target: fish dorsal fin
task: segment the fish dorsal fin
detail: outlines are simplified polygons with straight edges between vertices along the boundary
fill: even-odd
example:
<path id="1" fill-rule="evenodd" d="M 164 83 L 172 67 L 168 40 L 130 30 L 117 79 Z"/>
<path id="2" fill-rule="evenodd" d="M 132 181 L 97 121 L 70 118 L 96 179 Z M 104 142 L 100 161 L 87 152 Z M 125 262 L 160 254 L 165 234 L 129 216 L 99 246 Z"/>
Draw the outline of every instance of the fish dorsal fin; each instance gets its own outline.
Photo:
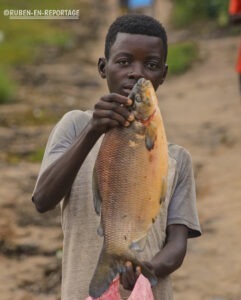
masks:
<path id="1" fill-rule="evenodd" d="M 101 221 L 100 224 L 97 230 L 98 235 L 102 237 L 104 236 L 104 232 L 103 227 Z"/>
<path id="2" fill-rule="evenodd" d="M 157 128 L 155 124 L 153 123 L 155 122 L 150 122 L 150 124 L 146 127 L 145 138 L 145 143 L 146 147 L 149 151 L 153 149 L 154 147 L 157 136 Z"/>
<path id="3" fill-rule="evenodd" d="M 145 235 L 140 238 L 134 241 L 133 240 L 129 247 L 132 251 L 133 250 L 137 252 L 140 252 L 144 250 L 146 243 L 147 235 Z"/>

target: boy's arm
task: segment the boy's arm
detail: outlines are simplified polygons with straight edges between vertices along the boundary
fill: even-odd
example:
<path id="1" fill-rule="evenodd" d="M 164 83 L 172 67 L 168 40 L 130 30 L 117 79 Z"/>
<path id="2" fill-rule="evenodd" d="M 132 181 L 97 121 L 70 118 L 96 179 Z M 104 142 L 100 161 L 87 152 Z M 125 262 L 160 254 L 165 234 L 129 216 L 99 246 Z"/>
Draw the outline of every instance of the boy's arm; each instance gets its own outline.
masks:
<path id="1" fill-rule="evenodd" d="M 150 263 L 153 270 L 157 277 L 163 277 L 168 275 L 178 269 L 181 265 L 184 259 L 186 252 L 187 247 L 188 229 L 185 225 L 174 224 L 167 227 L 167 236 L 166 243 L 163 249 L 158 253 L 154 256 Z"/>
<path id="2" fill-rule="evenodd" d="M 74 180 L 81 166 L 89 152 L 97 140 L 98 140 L 99 134 L 91 130 L 90 122 L 84 129 L 73 144 L 69 147 L 70 148 L 51 164 L 46 169 L 41 175 L 38 181 L 33 194 L 32 199 L 35 205 L 37 210 L 42 213 L 54 208 L 61 200 L 70 190 Z"/>
<path id="3" fill-rule="evenodd" d="M 166 243 L 162 250 L 156 254 L 150 262 L 146 262 L 147 267 L 149 267 L 157 277 L 164 277 L 168 275 L 178 269 L 181 265 L 184 259 L 186 252 L 187 246 L 188 228 L 184 225 L 174 224 L 167 227 L 167 236 Z M 138 277 L 140 273 L 139 267 L 134 271 L 131 263 L 127 261 L 126 268 L 126 272 L 121 274 L 121 283 L 125 289 L 132 290 Z"/>
<path id="4" fill-rule="evenodd" d="M 111 128 L 122 125 L 123 126 L 128 126 L 129 122 L 133 120 L 133 116 L 130 117 L 131 114 L 126 106 L 131 105 L 131 100 L 123 96 L 116 94 L 110 94 L 103 97 L 96 103 L 92 119 L 91 119 L 72 145 L 41 174 L 34 191 L 32 198 L 37 210 L 42 213 L 54 208 L 61 200 L 69 192 L 77 174 L 86 157 L 100 136 Z"/>

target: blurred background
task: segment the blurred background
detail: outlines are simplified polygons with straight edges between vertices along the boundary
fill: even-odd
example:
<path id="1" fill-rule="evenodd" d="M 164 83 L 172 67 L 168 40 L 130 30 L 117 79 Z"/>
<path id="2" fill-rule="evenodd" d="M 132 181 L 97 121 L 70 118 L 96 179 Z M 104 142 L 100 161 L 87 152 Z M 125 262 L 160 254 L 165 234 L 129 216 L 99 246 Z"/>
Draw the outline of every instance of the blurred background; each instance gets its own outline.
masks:
<path id="1" fill-rule="evenodd" d="M 169 73 L 165 82 L 158 91 L 158 95 L 169 141 L 183 146 L 189 150 L 192 156 L 197 188 L 198 211 L 203 232 L 202 238 L 190 240 L 187 255 L 182 268 L 173 275 L 173 283 L 176 300 L 241 300 L 241 256 L 240 252 L 241 198 L 241 103 L 238 76 L 235 69 L 240 41 L 240 26 L 234 26 L 229 23 L 228 0 L 159 0 L 151 1 L 131 0 L 127 6 L 126 1 L 104 0 L 61 0 L 43 1 L 1 0 L 0 7 L 0 179 L 0 300 L 60 300 L 62 237 L 59 209 L 42 215 L 36 212 L 31 202 L 32 193 L 49 133 L 55 124 L 65 112 L 74 109 L 91 109 L 99 97 L 107 92 L 105 82 L 99 78 L 97 71 L 97 63 L 99 56 L 103 56 L 104 38 L 109 24 L 119 15 L 132 12 L 149 14 L 161 21 L 167 30 L 169 42 L 169 52 L 168 57 Z M 79 9 L 79 20 L 13 20 L 3 14 L 6 9 L 10 10 L 57 9 Z"/>

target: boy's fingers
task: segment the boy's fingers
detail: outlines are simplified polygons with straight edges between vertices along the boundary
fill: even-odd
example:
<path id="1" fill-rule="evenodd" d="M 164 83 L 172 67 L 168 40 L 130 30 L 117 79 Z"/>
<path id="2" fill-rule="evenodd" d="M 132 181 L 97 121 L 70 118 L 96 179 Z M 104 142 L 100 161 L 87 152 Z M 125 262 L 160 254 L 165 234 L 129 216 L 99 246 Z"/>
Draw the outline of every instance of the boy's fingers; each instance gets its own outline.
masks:
<path id="1" fill-rule="evenodd" d="M 121 277 L 121 283 L 125 289 L 132 290 L 135 284 L 137 279 L 141 273 L 141 267 L 139 266 L 136 267 L 134 271 L 133 264 L 129 261 L 128 260 L 125 264 L 126 272 L 123 273 Z"/>
<path id="2" fill-rule="evenodd" d="M 100 100 L 108 102 L 113 102 L 121 104 L 119 105 L 124 105 L 128 106 L 132 105 L 132 100 L 130 98 L 123 96 L 119 94 L 114 93 L 110 93 L 112 94 L 109 94 L 105 96 L 101 97 L 101 99 Z"/>
<path id="3" fill-rule="evenodd" d="M 131 122 L 134 120 L 134 115 L 132 112 L 128 110 L 126 106 L 113 102 L 100 101 L 96 103 L 94 112 L 94 116 L 98 118 L 108 118 L 116 120 L 122 124 L 124 125 L 126 121 Z"/>
<path id="4" fill-rule="evenodd" d="M 125 289 L 131 290 L 133 288 L 135 281 L 135 277 L 132 264 L 131 262 L 127 261 L 125 264 L 125 269 L 126 269 L 124 273 L 122 273 L 121 279 L 121 283 Z"/>
<path id="5" fill-rule="evenodd" d="M 136 268 L 136 272 L 137 278 L 141 273 L 141 268 L 142 267 L 138 266 Z"/>
<path id="6" fill-rule="evenodd" d="M 128 106 L 132 105 L 133 102 L 129 97 L 127 103 Z"/>

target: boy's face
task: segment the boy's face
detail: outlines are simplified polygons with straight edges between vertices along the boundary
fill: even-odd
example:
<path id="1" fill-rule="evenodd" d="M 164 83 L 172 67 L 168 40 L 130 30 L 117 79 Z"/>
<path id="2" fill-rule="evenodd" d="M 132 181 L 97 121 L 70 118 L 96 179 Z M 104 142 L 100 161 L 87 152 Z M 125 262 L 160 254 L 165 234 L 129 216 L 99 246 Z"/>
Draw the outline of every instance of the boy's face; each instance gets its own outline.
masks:
<path id="1" fill-rule="evenodd" d="M 167 66 L 165 65 L 164 58 L 163 44 L 161 39 L 157 37 L 136 34 L 118 33 L 116 39 L 116 40 L 110 49 L 110 53 L 108 61 L 102 57 L 99 61 L 99 71 L 102 78 L 106 78 L 109 90 L 112 93 L 118 93 L 125 96 L 128 96 L 132 88 L 139 78 L 143 77 L 151 81 L 155 90 L 163 83 L 167 72 Z"/>

